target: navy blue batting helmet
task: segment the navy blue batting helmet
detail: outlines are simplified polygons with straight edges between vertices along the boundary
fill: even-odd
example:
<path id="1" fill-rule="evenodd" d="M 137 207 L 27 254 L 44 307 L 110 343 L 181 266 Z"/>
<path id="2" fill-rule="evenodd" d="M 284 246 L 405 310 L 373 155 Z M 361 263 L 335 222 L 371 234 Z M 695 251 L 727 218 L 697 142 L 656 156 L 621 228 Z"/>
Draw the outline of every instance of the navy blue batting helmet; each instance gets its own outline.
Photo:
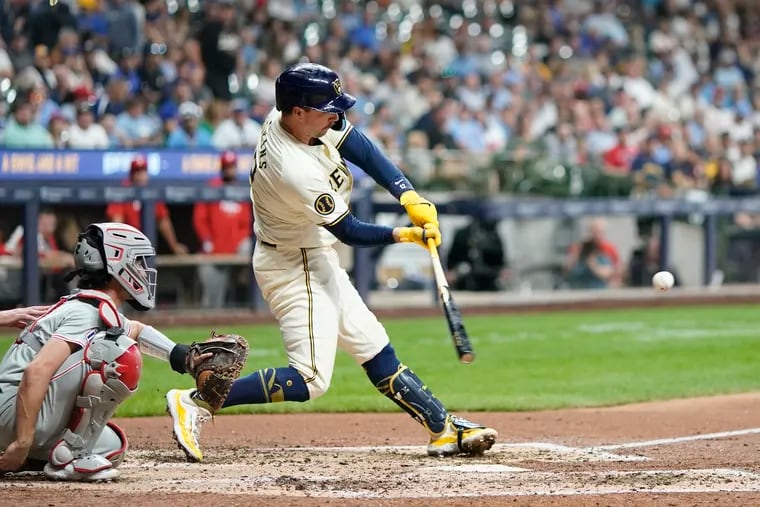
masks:
<path id="1" fill-rule="evenodd" d="M 278 110 L 286 110 L 295 106 L 304 107 L 330 113 L 343 113 L 355 104 L 356 98 L 342 91 L 341 83 L 337 73 L 322 65 L 311 63 L 298 63 L 288 67 L 279 75 L 275 82 L 276 100 L 276 106 Z"/>

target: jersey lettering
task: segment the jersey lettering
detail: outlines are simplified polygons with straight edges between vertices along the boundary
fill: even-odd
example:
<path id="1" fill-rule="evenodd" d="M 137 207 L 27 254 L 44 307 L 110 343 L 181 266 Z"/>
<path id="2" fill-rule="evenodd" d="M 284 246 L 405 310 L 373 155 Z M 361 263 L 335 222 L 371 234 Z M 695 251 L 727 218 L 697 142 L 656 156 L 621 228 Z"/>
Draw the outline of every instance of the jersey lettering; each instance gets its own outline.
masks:
<path id="1" fill-rule="evenodd" d="M 271 123 L 271 120 L 267 120 L 262 128 L 260 135 L 260 140 L 254 156 L 254 160 L 249 177 L 249 182 L 252 183 L 254 179 L 256 171 L 259 170 L 266 169 L 267 165 L 266 154 L 267 156 L 267 140 L 269 127 Z"/>
<path id="2" fill-rule="evenodd" d="M 331 186 L 336 192 L 342 186 L 345 181 L 344 174 L 340 168 L 336 168 L 330 175 Z"/>

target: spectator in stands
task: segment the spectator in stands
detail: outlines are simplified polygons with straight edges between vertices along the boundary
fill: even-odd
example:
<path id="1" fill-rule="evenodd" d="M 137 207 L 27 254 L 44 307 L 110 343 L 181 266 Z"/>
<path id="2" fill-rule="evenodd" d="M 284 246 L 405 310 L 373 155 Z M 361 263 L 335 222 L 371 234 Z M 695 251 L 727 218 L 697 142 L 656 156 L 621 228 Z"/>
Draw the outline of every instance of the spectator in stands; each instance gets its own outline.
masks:
<path id="1" fill-rule="evenodd" d="M 618 251 L 614 244 L 607 240 L 605 235 L 606 223 L 603 218 L 595 218 L 588 223 L 588 233 L 584 239 L 571 245 L 564 265 L 566 281 L 570 288 L 582 288 L 586 289 L 603 288 L 619 285 L 621 277 L 620 261 Z"/>
<path id="2" fill-rule="evenodd" d="M 502 289 L 509 276 L 506 259 L 504 244 L 497 230 L 498 221 L 480 217 L 474 217 L 470 223 L 455 232 L 453 241 L 446 259 L 447 277 L 453 288 L 458 290 L 477 291 L 494 291 Z"/>
<path id="3" fill-rule="evenodd" d="M 449 119 L 449 115 L 453 113 L 456 107 L 452 100 L 447 99 L 442 103 L 434 107 L 427 113 L 420 117 L 411 130 L 423 132 L 426 136 L 429 149 L 455 149 L 458 147 L 456 141 L 448 131 L 447 122 Z"/>
<path id="4" fill-rule="evenodd" d="M 141 24 L 139 20 L 138 10 L 142 12 L 142 8 L 137 6 L 135 0 L 109 0 L 108 9 L 106 13 L 108 39 L 112 48 L 129 48 L 132 53 L 136 54 L 139 48 L 139 44 L 142 40 L 142 33 L 140 32 Z"/>
<path id="5" fill-rule="evenodd" d="M 607 173 L 618 176 L 624 176 L 630 173 L 632 163 L 636 153 L 636 149 L 628 144 L 628 129 L 625 127 L 617 127 L 615 130 L 617 143 L 611 149 L 606 151 L 603 156 L 604 168 Z"/>
<path id="6" fill-rule="evenodd" d="M 704 163 L 695 152 L 691 150 L 683 139 L 674 143 L 673 158 L 671 162 L 671 183 L 676 191 L 681 192 L 694 189 L 703 190 L 707 189 L 707 183 L 704 172 Z"/>
<path id="7" fill-rule="evenodd" d="M 69 145 L 69 135 L 70 123 L 64 115 L 56 112 L 51 117 L 48 124 L 48 130 L 53 140 L 53 147 L 58 149 L 67 148 Z"/>
<path id="8" fill-rule="evenodd" d="M 96 117 L 100 118 L 106 114 L 111 114 L 117 116 L 125 111 L 127 102 L 130 95 L 129 85 L 125 76 L 118 72 L 111 75 L 108 79 L 105 89 L 105 93 L 101 95 L 97 102 L 95 107 Z"/>
<path id="9" fill-rule="evenodd" d="M 141 92 L 143 96 L 148 104 L 158 104 L 167 85 L 168 81 L 164 68 L 165 64 L 165 56 L 167 52 L 167 45 L 161 42 L 153 42 L 149 41 L 144 45 L 143 54 L 143 61 L 138 70 L 138 75 L 141 81 Z"/>
<path id="10" fill-rule="evenodd" d="M 157 146 L 161 144 L 163 138 L 157 121 L 152 117 L 145 114 L 145 103 L 141 96 L 137 95 L 129 98 L 126 103 L 126 110 L 117 116 L 115 127 L 118 137 L 122 140 L 123 146 L 129 148 L 151 146 Z"/>
<path id="11" fill-rule="evenodd" d="M 55 88 L 55 76 L 52 68 L 49 48 L 46 45 L 40 44 L 35 46 L 34 51 L 34 58 L 33 67 L 39 74 L 48 90 Z"/>
<path id="12" fill-rule="evenodd" d="M 55 301 L 60 297 L 69 293 L 69 289 L 64 277 L 67 271 L 74 267 L 74 259 L 72 254 L 59 248 L 56 235 L 57 217 L 54 211 L 49 208 L 41 208 L 38 217 L 37 237 L 38 255 L 44 273 L 41 279 L 41 293 L 44 299 Z M 24 229 L 23 225 L 18 225 L 13 231 L 4 245 L 4 249 L 8 255 L 13 255 L 19 257 L 23 254 L 23 243 Z M 17 292 L 20 300 L 21 294 L 21 286 L 19 285 Z M 48 284 L 51 293 L 47 294 Z M 20 283 L 20 275 L 16 277 Z"/>
<path id="13" fill-rule="evenodd" d="M 138 70 L 140 59 L 139 53 L 130 47 L 124 47 L 114 52 L 116 61 L 118 65 L 118 74 L 124 78 L 127 84 L 129 95 L 132 96 L 141 92 L 142 85 Z"/>
<path id="14" fill-rule="evenodd" d="M 730 195 L 732 191 L 732 171 L 733 163 L 726 157 L 718 157 L 707 166 L 711 169 L 707 174 L 710 192 L 715 195 L 724 196 Z"/>
<path id="15" fill-rule="evenodd" d="M 92 110 L 92 105 L 85 101 L 81 101 L 77 106 L 76 121 L 68 130 L 68 146 L 75 149 L 107 149 L 110 144 L 108 136 L 103 126 L 94 122 L 94 116 Z"/>
<path id="16" fill-rule="evenodd" d="M 109 144 L 109 148 L 115 148 L 125 146 L 126 139 L 116 128 L 116 117 L 111 114 L 105 114 L 100 120 L 100 125 L 102 125 L 108 137 Z"/>
<path id="17" fill-rule="evenodd" d="M 573 134 L 573 128 L 569 123 L 563 122 L 558 125 L 556 129 L 556 134 L 554 128 L 550 129 L 544 137 L 545 148 L 547 157 L 551 161 L 569 165 L 574 165 L 578 163 L 578 143 Z"/>
<path id="18" fill-rule="evenodd" d="M 3 132 L 3 146 L 10 148 L 53 148 L 53 139 L 49 132 L 40 124 L 34 121 L 34 107 L 26 98 L 19 98 L 12 105 L 13 116 L 11 120 L 7 125 Z"/>
<path id="19" fill-rule="evenodd" d="M 175 254 L 185 254 L 189 251 L 186 246 L 178 241 L 175 232 L 166 204 L 158 201 L 155 205 L 155 215 L 159 231 L 170 249 Z M 125 223 L 141 230 L 141 202 L 136 200 L 132 202 L 112 203 L 106 207 L 106 216 L 109 221 Z M 146 187 L 149 181 L 147 160 L 142 156 L 138 156 L 130 163 L 129 180 L 125 183 L 129 186 Z"/>
<path id="20" fill-rule="evenodd" d="M 656 136 L 649 136 L 646 140 L 641 150 L 633 160 L 631 166 L 633 173 L 635 186 L 634 191 L 637 195 L 655 195 L 664 193 L 664 188 L 668 186 L 670 166 L 661 164 L 658 160 L 657 151 L 660 146 L 660 142 Z"/>
<path id="21" fill-rule="evenodd" d="M 80 47 L 65 49 L 61 53 L 63 59 L 62 63 L 57 66 L 64 66 L 69 72 L 69 85 L 71 88 L 82 87 L 92 90 L 94 86 L 92 75 L 87 67 L 86 61 Z"/>
<path id="22" fill-rule="evenodd" d="M 734 195 L 743 194 L 753 194 L 757 192 L 758 182 L 758 162 L 754 154 L 754 148 L 753 139 L 743 139 L 740 143 L 740 156 L 733 164 L 731 175 L 732 187 Z"/>
<path id="23" fill-rule="evenodd" d="M 206 68 L 205 82 L 215 97 L 228 102 L 232 97 L 230 89 L 230 78 L 234 72 L 237 61 L 238 50 L 241 45 L 241 39 L 234 28 L 236 12 L 234 0 L 209 0 L 206 4 L 205 19 L 198 35 L 201 47 L 203 62 Z"/>
<path id="24" fill-rule="evenodd" d="M 33 53 L 29 45 L 27 35 L 22 32 L 12 32 L 12 36 L 8 39 L 6 39 L 8 46 L 8 55 L 14 68 L 17 73 L 26 68 L 28 68 L 32 65 L 34 57 Z M 0 20 L 2 20 L 2 16 L 0 16 Z"/>
<path id="25" fill-rule="evenodd" d="M 162 118 L 166 137 L 184 147 L 204 145 L 185 141 L 184 129 L 174 127 L 177 108 L 188 100 L 201 107 L 211 126 L 217 126 L 210 103 L 240 95 L 252 99 L 251 116 L 258 121 L 272 109 L 274 80 L 284 65 L 305 57 L 342 69 L 345 82 L 366 83 L 350 118 L 357 125 L 369 125 L 391 147 L 413 130 L 424 133 L 431 148 L 505 150 L 513 161 L 545 158 L 590 166 L 583 174 L 605 169 L 604 153 L 617 143 L 613 128 L 628 128 L 628 146 L 636 147 L 662 123 L 674 130 L 671 137 L 658 136 L 655 156 L 633 167 L 642 193 L 667 195 L 667 186 L 651 182 L 677 179 L 674 158 L 680 134 L 706 162 L 725 155 L 735 167 L 740 157 L 738 142 L 760 126 L 760 97 L 756 65 L 760 47 L 752 41 L 759 25 L 748 3 L 686 0 L 634 2 L 589 0 L 517 2 L 506 19 L 500 9 L 476 9 L 473 16 L 454 17 L 456 2 L 441 2 L 440 16 L 423 9 L 421 20 L 411 11 L 418 2 L 400 2 L 398 16 L 386 8 L 371 12 L 352 2 L 334 2 L 335 16 L 321 16 L 318 2 L 255 2 L 251 0 L 210 0 L 202 2 L 166 2 L 162 0 L 62 0 L 53 6 L 27 0 L 0 0 L 0 76 L 13 75 L 12 89 L 27 98 L 31 89 L 40 94 L 33 117 L 44 127 L 56 109 L 74 119 L 72 99 L 65 94 L 84 84 L 96 97 L 96 121 L 123 113 L 130 90 L 147 100 L 146 115 Z M 509 45 L 506 26 L 519 27 L 526 40 L 524 55 L 503 50 Z M 724 133 L 731 139 L 730 151 L 710 152 L 707 147 Z M 486 108 L 487 118 L 459 118 L 458 103 L 474 114 Z M 484 143 L 451 127 L 458 122 L 473 132 L 483 131 Z M 379 117 L 382 102 L 393 113 Z M 534 141 L 545 140 L 546 152 Z M 556 141 L 560 137 L 567 141 L 561 148 Z M 191 11 L 196 3 L 203 11 Z"/>
<path id="26" fill-rule="evenodd" d="M 229 254 L 250 255 L 252 227 L 252 210 L 249 202 L 219 201 L 217 202 L 196 202 L 193 212 L 193 224 L 203 253 L 212 255 Z M 220 308 L 225 306 L 231 276 L 233 272 L 232 266 L 210 263 L 198 265 L 198 274 L 202 288 L 201 306 L 208 308 Z M 210 185 L 215 187 L 234 184 L 237 179 L 238 169 L 237 158 L 234 152 L 226 151 L 220 156 L 220 176 L 211 181 Z"/>
<path id="27" fill-rule="evenodd" d="M 232 113 L 231 117 L 224 120 L 218 125 L 214 131 L 212 139 L 213 146 L 218 149 L 223 150 L 239 148 L 251 148 L 255 147 L 258 141 L 261 125 L 248 116 L 248 102 L 244 99 L 236 99 L 232 104 Z"/>
<path id="28" fill-rule="evenodd" d="M 166 146 L 169 148 L 208 148 L 212 147 L 211 136 L 206 129 L 199 129 L 199 123 L 202 116 L 202 109 L 196 103 L 187 101 L 180 104 L 178 112 L 179 116 L 179 123 L 178 128 L 174 129 L 168 136 Z"/>

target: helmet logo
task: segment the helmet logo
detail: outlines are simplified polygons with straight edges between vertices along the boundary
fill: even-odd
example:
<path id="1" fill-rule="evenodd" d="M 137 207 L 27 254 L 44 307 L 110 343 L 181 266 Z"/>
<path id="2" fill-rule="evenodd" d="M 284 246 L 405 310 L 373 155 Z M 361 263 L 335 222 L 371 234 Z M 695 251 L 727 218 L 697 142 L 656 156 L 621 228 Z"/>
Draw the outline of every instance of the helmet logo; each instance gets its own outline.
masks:
<path id="1" fill-rule="evenodd" d="M 341 84 L 339 79 L 336 79 L 332 84 L 335 92 L 338 96 L 342 95 L 342 91 Z"/>

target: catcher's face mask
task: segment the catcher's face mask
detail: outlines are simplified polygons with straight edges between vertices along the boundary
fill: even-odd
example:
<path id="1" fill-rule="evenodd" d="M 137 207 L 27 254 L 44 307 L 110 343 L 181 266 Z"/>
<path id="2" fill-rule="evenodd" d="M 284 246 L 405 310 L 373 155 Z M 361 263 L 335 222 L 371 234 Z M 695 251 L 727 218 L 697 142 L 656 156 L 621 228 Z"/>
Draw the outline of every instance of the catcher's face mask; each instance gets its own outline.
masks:
<path id="1" fill-rule="evenodd" d="M 85 234 L 81 235 L 74 259 L 78 268 L 93 270 L 104 269 L 123 287 L 130 297 L 128 301 L 136 310 L 145 311 L 155 307 L 155 294 L 157 271 L 148 266 L 147 259 L 155 255 L 155 249 L 145 235 L 136 228 L 120 223 L 101 223 L 89 225 Z M 93 238 L 97 238 L 94 242 L 99 244 L 93 246 Z"/>

